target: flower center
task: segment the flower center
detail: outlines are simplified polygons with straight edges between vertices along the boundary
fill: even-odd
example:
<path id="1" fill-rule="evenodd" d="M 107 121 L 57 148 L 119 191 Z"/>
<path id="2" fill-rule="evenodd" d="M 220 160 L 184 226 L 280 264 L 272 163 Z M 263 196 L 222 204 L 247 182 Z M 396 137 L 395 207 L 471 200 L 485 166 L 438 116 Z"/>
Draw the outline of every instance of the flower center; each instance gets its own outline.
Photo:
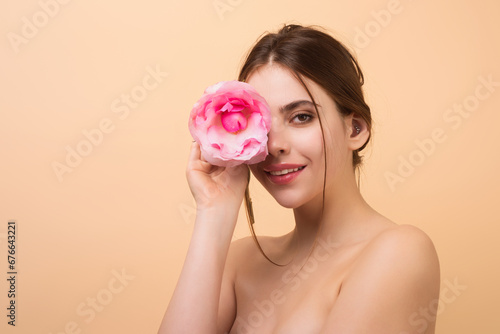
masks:
<path id="1" fill-rule="evenodd" d="M 231 133 L 236 133 L 240 131 L 245 129 L 247 126 L 247 120 L 245 116 L 240 112 L 223 112 L 221 115 L 221 119 L 222 125 L 226 131 L 230 132 Z"/>

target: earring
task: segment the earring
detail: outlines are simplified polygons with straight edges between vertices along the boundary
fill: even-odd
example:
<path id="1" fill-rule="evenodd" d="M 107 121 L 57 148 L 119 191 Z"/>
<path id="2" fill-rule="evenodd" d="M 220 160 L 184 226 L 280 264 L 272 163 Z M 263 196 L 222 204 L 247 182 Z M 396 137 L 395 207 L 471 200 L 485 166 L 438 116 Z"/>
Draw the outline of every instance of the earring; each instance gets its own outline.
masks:
<path id="1" fill-rule="evenodd" d="M 355 125 L 354 126 L 354 127 L 356 131 L 357 134 L 359 134 L 361 130 L 359 126 Z"/>

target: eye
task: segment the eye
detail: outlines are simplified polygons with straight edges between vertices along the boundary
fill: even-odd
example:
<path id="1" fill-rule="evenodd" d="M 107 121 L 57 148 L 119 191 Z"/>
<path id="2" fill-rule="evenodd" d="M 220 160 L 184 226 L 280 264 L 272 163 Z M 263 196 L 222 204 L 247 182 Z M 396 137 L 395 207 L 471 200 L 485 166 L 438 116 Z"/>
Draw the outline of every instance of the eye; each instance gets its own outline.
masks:
<path id="1" fill-rule="evenodd" d="M 313 117 L 313 116 L 307 113 L 298 113 L 292 117 L 292 123 L 301 124 L 309 122 Z"/>

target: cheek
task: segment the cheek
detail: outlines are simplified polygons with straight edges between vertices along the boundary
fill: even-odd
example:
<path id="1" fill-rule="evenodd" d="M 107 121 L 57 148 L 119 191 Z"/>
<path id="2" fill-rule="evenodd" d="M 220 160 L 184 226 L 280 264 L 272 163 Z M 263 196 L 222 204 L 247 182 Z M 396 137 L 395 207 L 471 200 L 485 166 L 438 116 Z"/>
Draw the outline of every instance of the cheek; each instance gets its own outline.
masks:
<path id="1" fill-rule="evenodd" d="M 296 140 L 295 139 L 294 147 L 298 148 L 303 154 L 309 157 L 312 161 L 316 161 L 319 159 L 324 160 L 323 141 L 323 137 L 319 126 L 315 129 L 311 128 L 311 129 L 307 131 L 303 131 L 295 136 Z M 325 132 L 325 143 L 328 140 Z"/>

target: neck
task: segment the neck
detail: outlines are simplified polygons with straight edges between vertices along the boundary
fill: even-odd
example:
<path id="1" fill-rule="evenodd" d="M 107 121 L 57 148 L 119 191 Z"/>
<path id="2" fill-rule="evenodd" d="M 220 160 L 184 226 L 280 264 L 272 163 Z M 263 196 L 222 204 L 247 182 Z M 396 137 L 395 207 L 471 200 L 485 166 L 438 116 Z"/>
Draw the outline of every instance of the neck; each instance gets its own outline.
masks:
<path id="1" fill-rule="evenodd" d="M 360 226 L 368 221 L 368 217 L 372 216 L 375 212 L 365 201 L 357 187 L 353 173 L 348 176 L 337 178 L 337 182 L 329 188 L 325 188 L 325 199 L 323 204 L 323 194 L 321 193 L 312 200 L 298 208 L 294 209 L 294 213 L 296 226 L 294 232 L 299 244 L 299 252 L 305 251 L 311 247 L 316 238 L 338 243 L 342 243 L 350 241 L 354 236 L 359 235 Z"/>

